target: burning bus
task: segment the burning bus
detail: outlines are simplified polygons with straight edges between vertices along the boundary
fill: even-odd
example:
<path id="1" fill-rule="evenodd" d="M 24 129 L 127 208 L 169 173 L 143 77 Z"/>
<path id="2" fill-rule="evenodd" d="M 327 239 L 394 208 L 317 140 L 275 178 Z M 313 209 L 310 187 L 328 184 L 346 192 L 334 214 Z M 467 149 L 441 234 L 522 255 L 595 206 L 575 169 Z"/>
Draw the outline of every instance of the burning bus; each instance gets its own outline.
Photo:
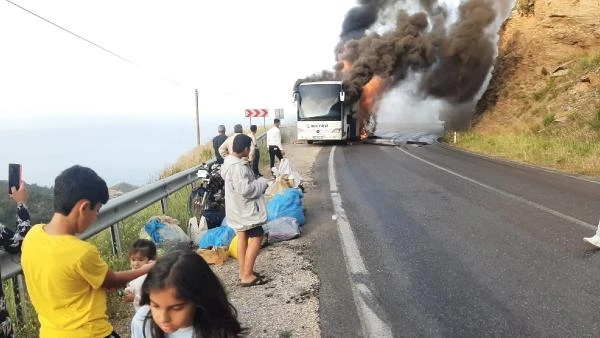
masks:
<path id="1" fill-rule="evenodd" d="M 298 85 L 294 92 L 294 100 L 297 106 L 297 140 L 305 140 L 310 144 L 316 141 L 348 141 L 356 139 L 360 136 L 360 130 L 359 123 L 353 110 L 353 104 L 345 102 L 345 94 L 342 81 L 322 81 L 318 82 L 304 82 Z"/>

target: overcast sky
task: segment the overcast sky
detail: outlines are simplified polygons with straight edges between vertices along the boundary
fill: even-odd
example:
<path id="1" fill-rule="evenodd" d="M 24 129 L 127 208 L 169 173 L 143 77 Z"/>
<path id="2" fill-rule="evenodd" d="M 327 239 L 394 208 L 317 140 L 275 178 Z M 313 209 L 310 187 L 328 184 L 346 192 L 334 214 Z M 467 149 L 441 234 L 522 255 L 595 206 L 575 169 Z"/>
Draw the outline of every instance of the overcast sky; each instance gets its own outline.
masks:
<path id="1" fill-rule="evenodd" d="M 276 0 L 240 1 L 152 1 L 10 0 L 39 15 L 90 40 L 132 62 L 126 62 L 52 25 L 6 1 L 0 2 L 0 119 L 10 119 L 40 116 L 104 115 L 192 114 L 195 110 L 193 88 L 200 89 L 200 105 L 202 114 L 242 114 L 243 107 L 260 108 L 290 107 L 291 89 L 295 79 L 322 69 L 330 69 L 334 63 L 333 52 L 345 13 L 356 2 L 351 0 L 307 0 L 296 2 Z"/>
<path id="2" fill-rule="evenodd" d="M 92 167 L 111 184 L 123 181 L 135 184 L 143 184 L 195 145 L 194 115 L 195 111 L 194 89 L 199 88 L 202 142 L 207 142 L 216 132 L 217 124 L 224 123 L 230 132 L 234 123 L 249 123 L 243 116 L 243 108 L 286 108 L 286 123 L 295 115 L 290 92 L 296 79 L 333 66 L 333 52 L 346 11 L 356 3 L 352 0 L 307 0 L 299 2 L 277 0 L 191 1 L 106 0 L 100 1 L 65 0 L 9 0 L 117 54 L 126 61 L 72 35 L 4 0 L 0 0 L 0 163 L 3 168 L 8 162 L 23 163 L 25 181 L 51 186 L 55 176 L 63 169 L 76 163 Z M 6 179 L 6 169 L 0 169 L 0 179 Z"/>

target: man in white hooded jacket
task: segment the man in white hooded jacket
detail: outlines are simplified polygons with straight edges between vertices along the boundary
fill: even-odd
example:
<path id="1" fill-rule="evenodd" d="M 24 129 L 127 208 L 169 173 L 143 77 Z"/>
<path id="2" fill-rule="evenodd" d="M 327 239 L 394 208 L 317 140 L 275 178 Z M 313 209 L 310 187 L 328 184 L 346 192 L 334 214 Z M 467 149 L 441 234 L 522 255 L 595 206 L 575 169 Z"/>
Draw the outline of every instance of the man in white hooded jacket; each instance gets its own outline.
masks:
<path id="1" fill-rule="evenodd" d="M 243 133 L 235 136 L 232 147 L 233 153 L 228 155 L 225 159 L 221 169 L 221 174 L 225 182 L 225 204 L 227 224 L 236 231 L 238 237 L 237 252 L 239 267 L 240 286 L 246 287 L 264 284 L 268 279 L 254 271 L 254 265 L 261 246 L 264 233 L 262 226 L 267 223 L 267 213 L 264 193 L 268 185 L 267 180 L 262 178 L 256 179 L 252 170 L 242 158 L 248 157 L 252 144 L 251 138 Z"/>

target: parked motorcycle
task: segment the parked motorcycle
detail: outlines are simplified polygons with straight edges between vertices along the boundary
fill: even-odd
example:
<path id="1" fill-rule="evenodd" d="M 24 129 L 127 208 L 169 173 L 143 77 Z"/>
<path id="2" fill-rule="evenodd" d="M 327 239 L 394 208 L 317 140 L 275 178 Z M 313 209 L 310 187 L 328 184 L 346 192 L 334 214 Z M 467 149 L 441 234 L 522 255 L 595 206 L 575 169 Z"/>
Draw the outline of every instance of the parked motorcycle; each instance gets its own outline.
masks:
<path id="1" fill-rule="evenodd" d="M 216 163 L 205 164 L 200 167 L 197 174 L 200 179 L 200 185 L 192 187 L 192 191 L 189 197 L 188 206 L 190 213 L 199 220 L 204 216 L 208 224 L 209 228 L 219 225 L 224 216 L 225 204 L 225 194 L 224 181 L 220 174 L 221 165 Z"/>

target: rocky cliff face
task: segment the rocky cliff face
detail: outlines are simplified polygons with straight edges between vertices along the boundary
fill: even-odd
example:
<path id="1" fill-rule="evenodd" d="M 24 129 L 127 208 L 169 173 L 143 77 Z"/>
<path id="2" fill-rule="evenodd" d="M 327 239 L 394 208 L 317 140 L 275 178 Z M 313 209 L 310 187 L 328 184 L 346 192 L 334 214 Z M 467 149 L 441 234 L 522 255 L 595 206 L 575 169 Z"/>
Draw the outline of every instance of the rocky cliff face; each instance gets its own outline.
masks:
<path id="1" fill-rule="evenodd" d="M 535 130 L 545 116 L 553 115 L 552 122 L 565 122 L 576 114 L 595 114 L 595 109 L 600 109 L 600 0 L 518 0 L 512 15 L 503 27 L 500 42 L 500 53 L 496 63 L 492 80 L 488 89 L 478 104 L 474 120 L 474 130 L 486 132 L 498 132 L 510 130 Z"/>

